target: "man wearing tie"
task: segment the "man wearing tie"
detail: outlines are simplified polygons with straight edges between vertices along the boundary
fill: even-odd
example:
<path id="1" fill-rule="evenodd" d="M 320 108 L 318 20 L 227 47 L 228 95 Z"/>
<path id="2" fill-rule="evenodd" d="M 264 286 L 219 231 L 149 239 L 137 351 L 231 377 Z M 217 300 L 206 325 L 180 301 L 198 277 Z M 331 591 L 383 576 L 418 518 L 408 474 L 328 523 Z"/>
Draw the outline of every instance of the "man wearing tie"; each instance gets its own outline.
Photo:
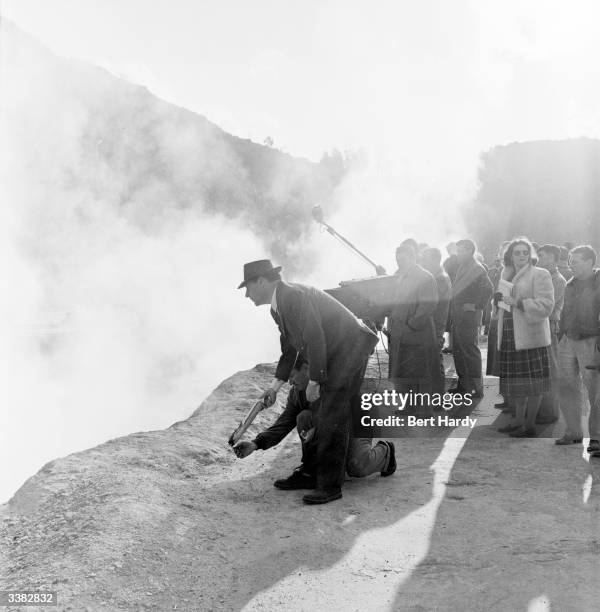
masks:
<path id="1" fill-rule="evenodd" d="M 271 304 L 271 313 L 279 328 L 282 353 L 278 363 L 273 383 L 263 396 L 266 405 L 272 405 L 281 386 L 287 381 L 294 366 L 302 355 L 309 363 L 309 381 L 306 390 L 306 398 L 309 403 L 320 399 L 319 414 L 316 478 L 316 489 L 302 497 L 306 504 L 326 503 L 340 498 L 345 473 L 352 407 L 360 402 L 360 389 L 369 356 L 378 342 L 378 337 L 339 302 L 326 293 L 313 287 L 281 281 L 280 267 L 274 267 L 269 260 L 258 260 L 244 265 L 244 279 L 238 288 L 246 287 L 246 294 L 257 306 Z M 383 462 L 374 455 L 373 461 L 379 461 L 382 474 L 395 465 L 392 445 L 386 442 L 387 451 Z"/>

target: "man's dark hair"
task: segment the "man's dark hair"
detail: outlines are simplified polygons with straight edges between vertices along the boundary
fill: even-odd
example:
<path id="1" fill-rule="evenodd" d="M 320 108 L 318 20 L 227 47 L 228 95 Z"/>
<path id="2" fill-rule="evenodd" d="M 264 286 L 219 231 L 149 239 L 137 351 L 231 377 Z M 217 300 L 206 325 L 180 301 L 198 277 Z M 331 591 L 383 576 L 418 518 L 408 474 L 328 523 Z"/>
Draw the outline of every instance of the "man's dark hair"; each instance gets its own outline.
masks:
<path id="1" fill-rule="evenodd" d="M 561 254 L 561 250 L 559 246 L 552 244 L 545 244 L 538 249 L 538 253 L 544 252 L 549 254 L 553 256 L 555 263 L 558 263 Z"/>
<path id="2" fill-rule="evenodd" d="M 597 254 L 593 247 L 589 245 L 580 245 L 570 250 L 570 255 L 578 254 L 582 256 L 583 260 L 587 261 L 592 260 L 592 265 L 595 266 L 597 259 Z"/>
<path id="3" fill-rule="evenodd" d="M 512 254 L 514 247 L 518 245 L 523 245 L 528 248 L 529 252 L 530 263 L 535 266 L 537 263 L 537 257 L 535 251 L 531 242 L 528 238 L 524 237 L 520 237 L 513 239 L 505 251 L 503 260 L 504 266 L 513 267 Z"/>
<path id="4" fill-rule="evenodd" d="M 439 248 L 433 247 L 429 247 L 423 251 L 422 256 L 424 258 L 430 258 L 439 265 L 441 262 L 441 252 Z"/>
<path id="5" fill-rule="evenodd" d="M 399 245 L 396 250 L 396 254 L 403 253 L 407 254 L 412 258 L 416 260 L 417 255 L 417 251 L 411 244 L 405 241 Z"/>
<path id="6" fill-rule="evenodd" d="M 477 246 L 476 246 L 475 242 L 469 239 L 462 239 L 456 242 L 456 247 L 462 247 L 470 250 L 472 255 L 474 255 L 477 250 Z"/>
<path id="7" fill-rule="evenodd" d="M 415 253 L 416 254 L 419 250 L 419 246 L 416 240 L 412 238 L 407 238 L 401 242 L 399 246 L 409 245 L 410 246 L 414 249 Z"/>

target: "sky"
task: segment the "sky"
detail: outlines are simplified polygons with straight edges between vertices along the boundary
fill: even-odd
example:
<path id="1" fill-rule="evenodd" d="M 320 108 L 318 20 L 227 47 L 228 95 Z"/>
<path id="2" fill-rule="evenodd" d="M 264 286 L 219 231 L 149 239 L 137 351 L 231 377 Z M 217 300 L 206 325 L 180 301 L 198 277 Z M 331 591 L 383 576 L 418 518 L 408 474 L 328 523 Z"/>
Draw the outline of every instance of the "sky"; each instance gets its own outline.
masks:
<path id="1" fill-rule="evenodd" d="M 2 0 L 0 11 L 60 55 L 88 60 L 149 88 L 163 98 L 201 113 L 231 133 L 261 142 L 269 135 L 280 149 L 317 160 L 325 150 L 377 147 L 393 156 L 407 153 L 426 155 L 434 137 L 444 151 L 461 138 L 460 147 L 480 149 L 517 140 L 599 135 L 600 129 L 600 79 L 595 64 L 600 45 L 595 29 L 600 10 L 592 1 L 560 2 L 556 1 L 504 2 L 477 1 L 367 2 L 352 0 L 255 1 L 225 0 L 176 1 Z"/>
<path id="2" fill-rule="evenodd" d="M 476 193 L 478 154 L 492 146 L 517 141 L 600 136 L 599 10 L 594 2 L 520 2 L 303 0 L 292 2 L 257 0 L 182 1 L 0 0 L 0 12 L 59 56 L 101 65 L 117 76 L 145 86 L 161 98 L 204 115 L 230 133 L 262 143 L 269 136 L 279 149 L 317 161 L 325 151 L 367 151 L 368 163 L 348 175 L 335 193 L 336 207 L 324 210 L 327 221 L 374 260 L 392 272 L 394 247 L 408 235 L 441 246 L 464 231 L 458 209 Z M 243 262 L 268 256 L 259 240 L 242 227 L 170 211 L 164 230 L 150 237 L 123 217 L 115 202 L 119 187 L 96 166 L 84 167 L 78 156 L 78 138 L 88 118 L 62 107 L 62 85 L 41 72 L 43 105 L 26 91 L 27 70 L 10 66 L 20 90 L 10 105 L 14 149 L 0 147 L 0 162 L 8 162 L 11 191 L 3 200 L 15 205 L 0 209 L 0 278 L 9 285 L 2 291 L 0 322 L 13 333 L 0 344 L 0 364 L 7 372 L 10 411 L 0 412 L 0 463 L 16 465 L 8 483 L 0 482 L 0 503 L 47 460 L 140 429 L 162 428 L 189 415 L 213 387 L 235 371 L 277 358 L 277 339 L 268 316 L 235 292 Z M 316 227 L 305 239 L 321 264 L 298 279 L 322 287 L 335 286 L 339 280 L 371 275 L 372 270 Z M 73 194 L 59 181 L 63 169 L 90 177 L 89 188 Z M 105 182 L 96 202 L 93 187 Z M 28 446 L 15 432 L 28 431 Z"/>

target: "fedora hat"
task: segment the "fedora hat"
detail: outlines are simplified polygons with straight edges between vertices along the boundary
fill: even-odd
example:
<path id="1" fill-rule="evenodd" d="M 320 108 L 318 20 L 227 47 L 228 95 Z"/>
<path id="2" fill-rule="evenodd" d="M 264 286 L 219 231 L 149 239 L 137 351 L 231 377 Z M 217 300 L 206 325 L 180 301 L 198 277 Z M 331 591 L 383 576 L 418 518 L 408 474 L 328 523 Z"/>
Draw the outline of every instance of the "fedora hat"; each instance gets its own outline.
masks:
<path id="1" fill-rule="evenodd" d="M 258 260 L 244 264 L 243 269 L 243 273 L 244 279 L 237 288 L 239 289 L 245 287 L 247 283 L 254 280 L 259 277 L 268 277 L 277 273 L 283 268 L 281 266 L 273 267 L 271 261 L 267 259 L 263 260 Z"/>

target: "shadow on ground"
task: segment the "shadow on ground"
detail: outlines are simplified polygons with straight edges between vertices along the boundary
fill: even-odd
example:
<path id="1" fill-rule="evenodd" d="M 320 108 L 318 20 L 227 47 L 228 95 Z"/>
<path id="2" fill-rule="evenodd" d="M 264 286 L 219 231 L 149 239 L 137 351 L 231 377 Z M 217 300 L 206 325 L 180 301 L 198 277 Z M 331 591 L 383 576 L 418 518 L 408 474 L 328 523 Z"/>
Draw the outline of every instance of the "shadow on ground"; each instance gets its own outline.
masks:
<path id="1" fill-rule="evenodd" d="M 600 574 L 600 460 L 588 461 L 581 445 L 561 447 L 554 446 L 551 428 L 541 432 L 548 437 L 533 439 L 516 439 L 497 433 L 496 426 L 505 424 L 507 417 L 493 415 L 491 422 L 475 429 L 466 442 L 452 469 L 444 497 L 437 514 L 428 554 L 397 592 L 393 610 L 528 610 L 530 606 L 538 610 L 585 610 L 595 607 L 599 595 L 597 578 Z M 488 422 L 493 399 L 486 399 Z"/>

